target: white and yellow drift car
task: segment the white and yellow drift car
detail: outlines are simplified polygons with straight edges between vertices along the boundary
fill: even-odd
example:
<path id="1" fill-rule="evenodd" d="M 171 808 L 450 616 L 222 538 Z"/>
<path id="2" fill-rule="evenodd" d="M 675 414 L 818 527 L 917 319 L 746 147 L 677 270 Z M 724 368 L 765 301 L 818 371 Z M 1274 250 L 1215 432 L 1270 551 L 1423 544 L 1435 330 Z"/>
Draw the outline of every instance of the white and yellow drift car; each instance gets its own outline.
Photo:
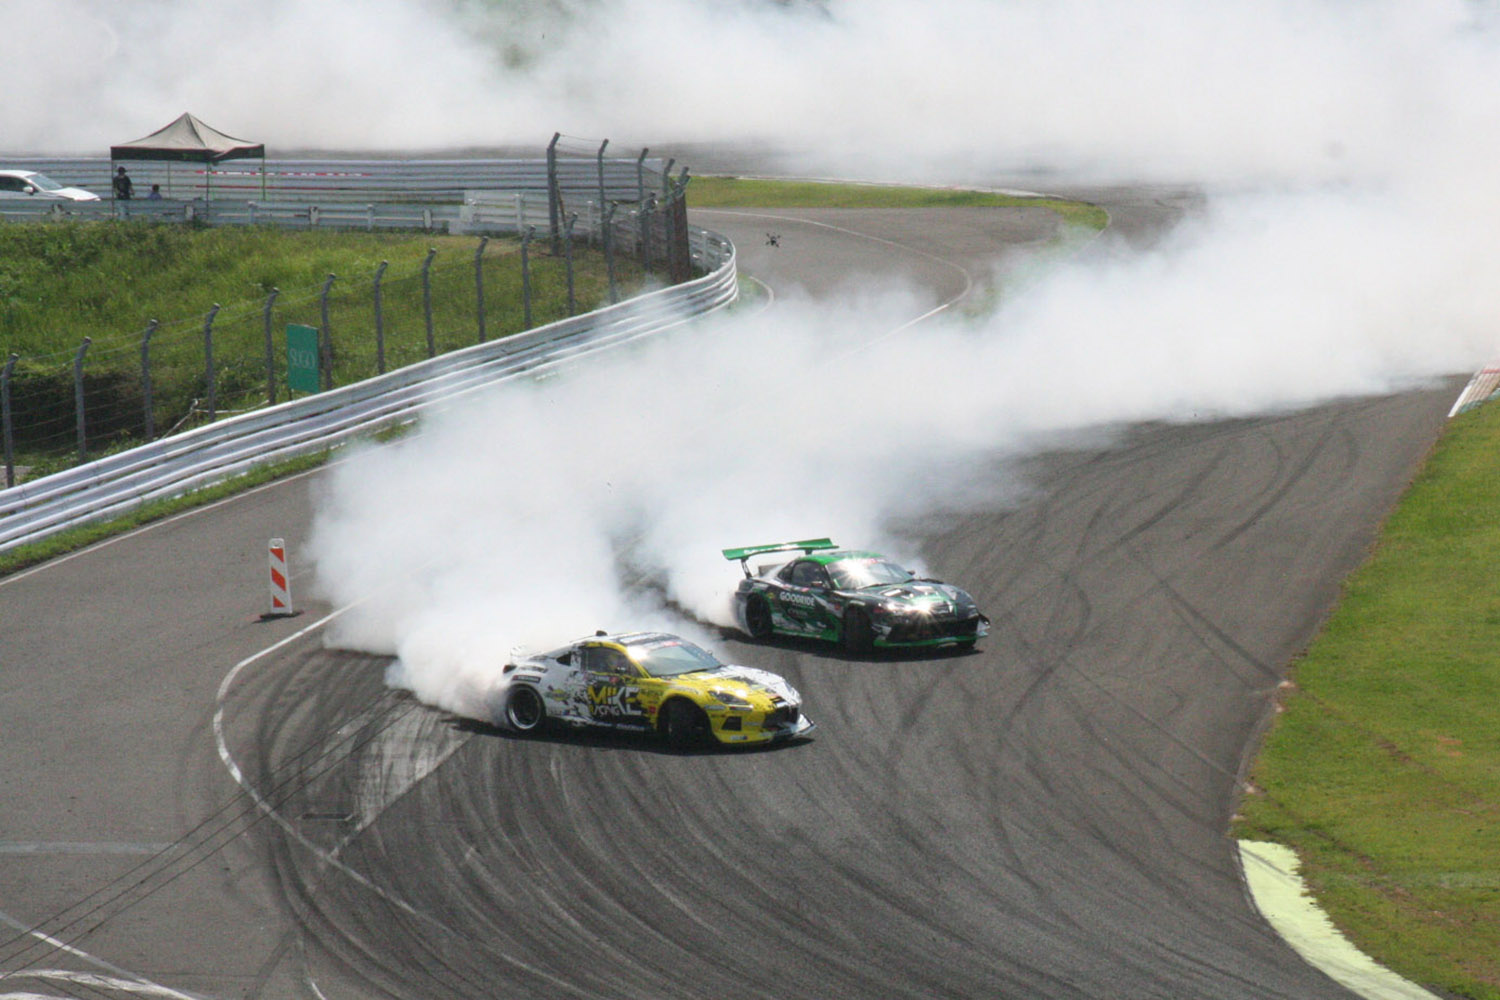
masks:
<path id="1" fill-rule="evenodd" d="M 596 726 L 658 733 L 676 749 L 705 744 L 755 744 L 788 739 L 808 733 L 814 726 L 802 713 L 801 696 L 783 677 L 769 671 L 723 663 L 695 643 L 663 632 L 600 633 L 538 656 L 522 658 L 505 668 L 507 682 L 498 700 L 496 724 L 520 733 L 537 732 L 553 720 L 576 726 Z"/>

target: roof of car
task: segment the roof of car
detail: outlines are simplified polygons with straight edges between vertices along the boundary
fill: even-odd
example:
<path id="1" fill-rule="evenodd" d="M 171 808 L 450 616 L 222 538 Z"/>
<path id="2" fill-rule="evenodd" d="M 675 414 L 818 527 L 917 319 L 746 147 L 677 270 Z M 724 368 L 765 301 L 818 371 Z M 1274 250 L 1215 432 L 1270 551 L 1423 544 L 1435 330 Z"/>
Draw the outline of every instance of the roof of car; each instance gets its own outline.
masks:
<path id="1" fill-rule="evenodd" d="M 818 552 L 806 555 L 803 559 L 825 565 L 849 559 L 885 559 L 885 556 L 877 552 L 861 550 L 833 550 L 835 551 Z"/>
<path id="2" fill-rule="evenodd" d="M 629 646 L 666 641 L 685 641 L 678 636 L 668 633 L 657 631 L 632 631 L 617 633 L 597 633 L 579 640 L 583 642 L 591 641 L 617 644 L 623 646 Z"/>

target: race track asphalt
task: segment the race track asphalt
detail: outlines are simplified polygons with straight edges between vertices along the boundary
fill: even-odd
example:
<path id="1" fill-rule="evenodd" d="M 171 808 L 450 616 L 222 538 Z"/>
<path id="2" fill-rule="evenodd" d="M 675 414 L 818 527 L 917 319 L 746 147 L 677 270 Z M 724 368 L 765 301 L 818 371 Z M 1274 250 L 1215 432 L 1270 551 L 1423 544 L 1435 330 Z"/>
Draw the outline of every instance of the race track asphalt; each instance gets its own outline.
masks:
<path id="1" fill-rule="evenodd" d="M 670 754 L 644 739 L 518 738 L 435 711 L 383 686 L 383 658 L 322 647 L 321 606 L 301 600 L 298 618 L 264 621 L 266 539 L 287 538 L 295 597 L 308 581 L 296 558 L 310 519 L 317 474 L 299 476 L 0 581 L 0 996 L 404 997 L 747 997 L 1286 998 L 1349 997 L 1274 935 L 1247 900 L 1227 830 L 1245 763 L 1289 660 L 1309 639 L 1438 431 L 1457 388 L 1448 385 L 1252 419 L 1121 428 L 1028 460 L 1029 492 L 924 532 L 928 568 L 973 590 L 996 626 L 974 655 L 867 658 L 725 636 L 720 652 L 788 675 L 820 725 L 812 740 L 758 752 Z M 917 283 L 941 302 L 963 293 L 993 254 L 1024 254 L 1051 234 L 1037 210 L 700 212 L 695 220 L 736 240 L 743 270 L 782 294 L 836 295 L 854 273 Z M 1194 200 L 1174 191 L 1096 192 L 1134 243 L 1145 242 Z"/>

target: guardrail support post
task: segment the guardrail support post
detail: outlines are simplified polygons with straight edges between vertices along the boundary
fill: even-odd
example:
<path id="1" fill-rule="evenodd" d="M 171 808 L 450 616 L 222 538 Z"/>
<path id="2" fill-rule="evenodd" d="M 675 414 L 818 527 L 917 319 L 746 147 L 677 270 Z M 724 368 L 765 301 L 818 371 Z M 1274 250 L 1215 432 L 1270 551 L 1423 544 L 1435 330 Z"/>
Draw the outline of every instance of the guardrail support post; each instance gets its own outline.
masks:
<path id="1" fill-rule="evenodd" d="M 436 356 L 433 320 L 430 277 L 431 264 L 437 252 L 435 248 L 429 248 L 423 264 L 422 273 L 423 303 L 428 354 L 429 359 Z"/>
<path id="2" fill-rule="evenodd" d="M 475 252 L 474 258 L 476 293 L 476 303 L 478 338 L 478 343 L 484 343 L 486 339 L 482 260 L 483 254 L 488 242 L 488 237 L 481 237 Z"/>
<path id="3" fill-rule="evenodd" d="M 333 354 L 328 302 L 330 290 L 337 276 L 331 272 L 323 285 L 320 297 L 321 325 L 320 338 L 320 364 L 325 391 L 333 388 L 332 368 L 333 364 Z"/>
<path id="4" fill-rule="evenodd" d="M 214 319 L 221 306 L 216 302 L 206 316 L 204 327 L 205 357 L 205 369 L 208 418 L 210 422 L 216 421 L 216 377 L 213 359 L 212 330 Z"/>
<path id="5" fill-rule="evenodd" d="M 83 370 L 84 356 L 91 343 L 91 338 L 85 337 L 75 355 L 74 364 L 75 411 L 78 454 L 79 462 L 83 464 L 87 459 L 85 401 Z"/>
<path id="6" fill-rule="evenodd" d="M 159 320 L 151 319 L 143 335 L 141 347 L 142 386 L 145 436 L 148 443 L 155 439 L 154 409 L 149 359 L 149 347 L 151 338 L 159 325 Z"/>
<path id="7" fill-rule="evenodd" d="M 10 388 L 13 369 L 20 356 L 13 352 L 9 356 L 0 374 L 0 436 L 3 436 L 3 453 L 5 468 L 5 484 L 8 489 L 15 485 L 13 442 L 13 431 Z"/>
<path id="8" fill-rule="evenodd" d="M 521 243 L 521 267 L 524 323 L 526 328 L 530 329 L 533 324 L 532 311 L 532 301 L 529 262 L 529 245 L 535 234 L 535 227 L 527 226 L 523 233 Z"/>
<path id="9" fill-rule="evenodd" d="M 381 260 L 374 279 L 374 305 L 376 336 L 377 374 L 385 374 L 384 336 L 381 286 L 381 282 L 389 261 Z"/>
<path id="10" fill-rule="evenodd" d="M 267 405 L 276 405 L 275 358 L 272 315 L 274 303 L 279 294 L 279 288 L 273 286 L 263 307 L 263 322 L 264 344 L 267 384 Z"/>

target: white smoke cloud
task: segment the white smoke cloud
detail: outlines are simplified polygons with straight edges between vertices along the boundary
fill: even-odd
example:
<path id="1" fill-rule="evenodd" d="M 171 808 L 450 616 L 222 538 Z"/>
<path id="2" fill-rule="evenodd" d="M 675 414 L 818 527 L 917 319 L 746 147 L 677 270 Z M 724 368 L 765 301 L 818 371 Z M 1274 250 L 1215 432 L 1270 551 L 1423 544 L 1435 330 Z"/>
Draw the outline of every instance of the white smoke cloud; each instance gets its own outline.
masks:
<path id="1" fill-rule="evenodd" d="M 334 640 L 400 655 L 402 683 L 444 708 L 482 716 L 505 653 L 515 643 L 554 644 L 595 628 L 658 627 L 696 632 L 698 625 L 662 606 L 657 590 L 636 587 L 641 572 L 697 621 L 732 625 L 728 601 L 739 572 L 718 555 L 722 547 L 820 535 L 910 558 L 913 546 L 891 527 L 942 509 L 994 502 L 1010 488 L 995 461 L 1070 432 L 1146 419 L 1191 420 L 1292 408 L 1336 395 L 1380 392 L 1472 367 L 1494 345 L 1493 299 L 1436 253 L 1447 235 L 1439 221 L 1368 196 L 1318 194 L 1228 198 L 1152 252 L 1064 266 L 989 316 L 975 322 L 954 316 L 900 329 L 932 305 L 912 291 L 853 292 L 837 302 L 781 301 L 773 314 L 723 318 L 536 385 L 515 384 L 435 415 L 411 441 L 365 452 L 340 468 L 315 530 L 318 575 L 331 599 L 341 602 L 379 593 L 346 617 Z"/>
<path id="2" fill-rule="evenodd" d="M 231 134 L 264 141 L 270 149 L 398 150 L 543 144 L 553 131 L 614 138 L 617 145 L 748 140 L 812 157 L 808 163 L 861 176 L 954 180 L 1031 166 L 1098 177 L 1230 182 L 1383 176 L 1396 166 L 1422 168 L 1459 145 L 1473 158 L 1495 161 L 1496 37 L 1488 5 L 1456 0 L 1204 2 L 1167 0 L 1122 4 L 1091 0 L 834 0 L 783 4 L 757 0 L 276 0 L 250 5 L 224 0 L 9 0 L 0 37 L 0 150 L 86 153 L 139 136 L 189 110 Z"/>
<path id="3" fill-rule="evenodd" d="M 1459 0 L 1147 0 L 1129 5 L 1098 0 L 831 0 L 788 4 L 743 0 L 271 0 L 251 6 L 222 0 L 8 0 L 0 34 L 0 150 L 89 153 L 153 130 L 185 110 L 271 149 L 420 150 L 542 144 L 554 131 L 612 139 L 614 148 L 694 142 L 747 146 L 808 171 L 957 184 L 1035 168 L 1046 181 L 1196 182 L 1210 190 L 1209 207 L 1153 250 L 1059 268 L 979 321 L 934 320 L 860 349 L 861 338 L 895 329 L 928 306 L 916 292 L 851 292 L 837 306 L 781 301 L 772 322 L 726 320 L 539 385 L 513 386 L 433 417 L 418 437 L 354 456 L 335 471 L 314 530 L 319 585 L 334 602 L 365 601 L 345 617 L 338 641 L 401 656 L 395 681 L 452 710 L 484 717 L 487 691 L 512 644 L 550 645 L 598 627 L 695 628 L 624 578 L 644 571 L 702 620 L 720 622 L 738 569 L 717 557 L 720 547 L 820 534 L 911 555 L 890 526 L 938 507 L 994 498 L 1006 484 L 973 481 L 973 470 L 1062 431 L 1143 419 L 1187 420 L 1284 408 L 1474 367 L 1494 350 L 1496 225 L 1500 220 L 1500 40 L 1492 4 Z"/>

